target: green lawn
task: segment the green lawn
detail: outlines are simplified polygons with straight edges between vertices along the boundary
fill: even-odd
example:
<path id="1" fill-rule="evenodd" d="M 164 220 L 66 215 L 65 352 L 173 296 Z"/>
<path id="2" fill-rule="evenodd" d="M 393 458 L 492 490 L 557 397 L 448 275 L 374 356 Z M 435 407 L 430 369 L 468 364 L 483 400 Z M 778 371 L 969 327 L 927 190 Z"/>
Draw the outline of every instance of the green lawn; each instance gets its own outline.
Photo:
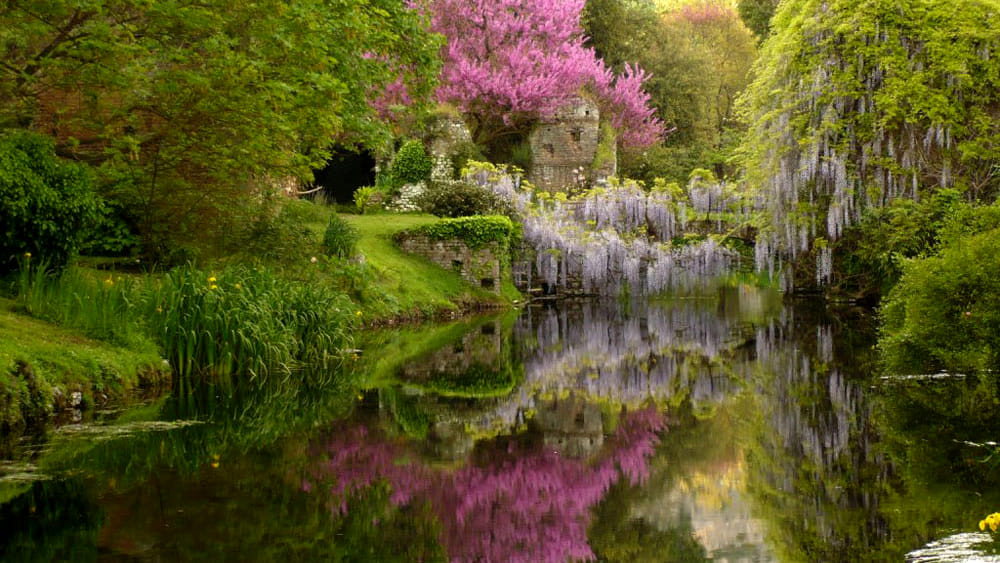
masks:
<path id="1" fill-rule="evenodd" d="M 439 266 L 422 257 L 402 252 L 392 240 L 393 235 L 401 231 L 436 222 L 439 218 L 424 214 L 399 214 L 384 213 L 369 215 L 340 214 L 344 219 L 357 229 L 360 235 L 358 250 L 365 264 L 375 272 L 372 291 L 380 295 L 383 303 L 370 311 L 374 316 L 384 318 L 418 313 L 424 316 L 444 310 L 459 311 L 464 305 L 476 302 L 506 304 L 506 299 L 464 282 L 457 273 Z M 302 214 L 308 218 L 307 227 L 321 239 L 333 208 L 317 205 L 314 210 Z M 510 296 L 510 291 L 504 291 L 505 295 Z M 304 203 L 295 203 L 301 207 Z"/>

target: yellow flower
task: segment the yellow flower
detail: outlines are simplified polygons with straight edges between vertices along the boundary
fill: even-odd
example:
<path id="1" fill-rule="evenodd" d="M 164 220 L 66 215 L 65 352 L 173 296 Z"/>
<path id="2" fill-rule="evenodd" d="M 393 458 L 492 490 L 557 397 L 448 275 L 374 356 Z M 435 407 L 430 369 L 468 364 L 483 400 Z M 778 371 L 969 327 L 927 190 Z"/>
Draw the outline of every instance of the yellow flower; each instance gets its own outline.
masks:
<path id="1" fill-rule="evenodd" d="M 108 285 L 109 286 L 113 285 L 114 283 L 113 279 L 109 276 L 108 278 L 104 280 L 104 284 Z"/>
<path id="2" fill-rule="evenodd" d="M 979 527 L 981 531 L 985 531 L 988 526 L 992 532 L 997 532 L 998 528 L 1000 528 L 1000 513 L 992 513 L 984 519 L 979 522 Z"/>
<path id="3" fill-rule="evenodd" d="M 235 285 L 234 283 L 234 288 L 238 290 L 242 288 L 242 285 L 240 283 L 236 283 Z"/>
<path id="4" fill-rule="evenodd" d="M 217 285 L 213 283 L 209 288 L 210 290 L 214 290 L 218 288 L 218 286 Z"/>
<path id="5" fill-rule="evenodd" d="M 362 312 L 360 310 L 356 312 L 356 315 L 357 317 L 361 317 L 362 316 Z"/>
<path id="6" fill-rule="evenodd" d="M 208 283 L 213 283 L 217 281 L 216 278 L 217 277 L 212 276 L 207 279 Z"/>
<path id="7" fill-rule="evenodd" d="M 30 252 L 25 252 L 24 254 L 25 258 L 30 259 L 32 255 Z"/>
<path id="8" fill-rule="evenodd" d="M 156 309 L 157 313 L 161 313 L 163 312 L 163 308 L 161 307 L 157 307 Z"/>

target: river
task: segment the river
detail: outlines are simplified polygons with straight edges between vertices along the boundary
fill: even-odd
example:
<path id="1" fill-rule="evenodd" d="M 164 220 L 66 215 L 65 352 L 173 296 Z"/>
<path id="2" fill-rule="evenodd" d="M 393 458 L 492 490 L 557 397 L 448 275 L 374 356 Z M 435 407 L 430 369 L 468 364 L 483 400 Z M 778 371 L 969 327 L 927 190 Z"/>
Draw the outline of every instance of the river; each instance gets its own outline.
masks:
<path id="1" fill-rule="evenodd" d="M 312 384 L 240 397 L 163 398 L 121 411 L 90 413 L 82 422 L 45 429 L 4 452 L 0 470 L 0 561 L 346 561 L 561 562 L 577 560 L 760 563 L 899 561 L 1000 561 L 990 537 L 978 530 L 978 520 L 1000 508 L 996 446 L 986 443 L 998 435 L 996 374 L 884 376 L 878 366 L 873 312 L 804 301 L 737 284 L 706 295 L 625 304 L 610 300 L 563 301 L 532 305 L 516 312 L 448 324 L 387 330 L 362 336 L 343 373 L 312 380 Z"/>

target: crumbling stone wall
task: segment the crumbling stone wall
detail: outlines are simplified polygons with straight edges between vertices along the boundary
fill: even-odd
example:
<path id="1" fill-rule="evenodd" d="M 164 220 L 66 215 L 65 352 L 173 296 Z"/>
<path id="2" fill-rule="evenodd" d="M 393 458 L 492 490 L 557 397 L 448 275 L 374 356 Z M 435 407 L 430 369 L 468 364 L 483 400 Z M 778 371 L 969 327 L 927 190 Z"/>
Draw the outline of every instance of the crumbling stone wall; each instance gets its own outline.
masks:
<path id="1" fill-rule="evenodd" d="M 537 186 L 550 191 L 563 190 L 578 183 L 580 176 L 592 181 L 614 175 L 616 158 L 614 142 L 601 146 L 602 140 L 599 109 L 593 101 L 581 97 L 561 111 L 550 121 L 537 125 L 529 135 L 532 157 L 529 180 Z M 611 153 L 596 159 L 599 149 Z M 599 169 L 594 169 L 596 163 Z"/>
<path id="2" fill-rule="evenodd" d="M 458 239 L 440 240 L 433 240 L 423 234 L 405 233 L 398 238 L 399 246 L 405 251 L 423 256 L 442 267 L 458 272 L 465 281 L 482 288 L 499 294 L 501 290 L 501 279 L 502 271 L 500 258 L 503 254 L 497 242 L 488 243 L 481 248 L 473 250 L 463 241 Z"/>

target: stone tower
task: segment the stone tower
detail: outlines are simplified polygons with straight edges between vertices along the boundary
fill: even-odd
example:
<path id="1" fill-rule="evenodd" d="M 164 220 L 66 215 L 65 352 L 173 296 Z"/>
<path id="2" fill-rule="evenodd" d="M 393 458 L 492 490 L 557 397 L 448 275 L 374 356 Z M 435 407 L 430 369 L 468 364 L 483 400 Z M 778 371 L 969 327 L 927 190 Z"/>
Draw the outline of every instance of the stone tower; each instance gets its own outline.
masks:
<path id="1" fill-rule="evenodd" d="M 608 147 L 601 147 L 600 115 L 597 105 L 588 98 L 580 97 L 547 122 L 538 124 L 529 135 L 532 158 L 529 180 L 538 187 L 551 191 L 563 190 L 576 184 L 578 172 L 582 171 L 590 181 L 615 175 L 615 142 L 605 143 Z M 595 159 L 600 148 L 611 153 L 608 158 Z M 598 163 L 598 170 L 593 168 Z"/>

